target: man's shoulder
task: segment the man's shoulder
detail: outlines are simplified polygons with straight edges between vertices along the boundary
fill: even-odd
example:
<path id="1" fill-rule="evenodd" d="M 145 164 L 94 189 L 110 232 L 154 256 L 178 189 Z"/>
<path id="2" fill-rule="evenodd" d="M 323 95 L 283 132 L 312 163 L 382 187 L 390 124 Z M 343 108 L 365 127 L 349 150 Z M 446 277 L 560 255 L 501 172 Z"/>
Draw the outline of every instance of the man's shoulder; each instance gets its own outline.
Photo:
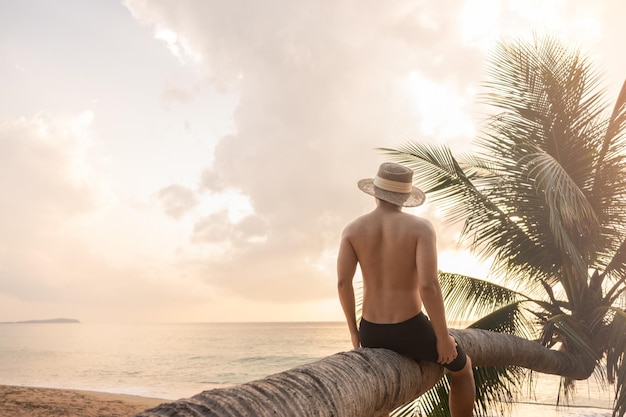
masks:
<path id="1" fill-rule="evenodd" d="M 408 222 L 410 222 L 417 226 L 421 228 L 429 229 L 433 229 L 434 231 L 434 228 L 431 222 L 426 218 L 406 213 L 402 213 L 405 214 L 404 219 Z"/>
<path id="2" fill-rule="evenodd" d="M 433 236 L 435 235 L 435 230 L 433 225 L 428 219 L 410 214 L 406 214 L 403 219 L 404 226 L 415 234 L 418 238 Z"/>
<path id="3" fill-rule="evenodd" d="M 363 227 L 364 223 L 368 223 L 367 217 L 368 219 L 368 214 L 366 214 L 358 217 L 346 225 L 343 231 L 344 236 L 345 235 L 354 232 Z"/>

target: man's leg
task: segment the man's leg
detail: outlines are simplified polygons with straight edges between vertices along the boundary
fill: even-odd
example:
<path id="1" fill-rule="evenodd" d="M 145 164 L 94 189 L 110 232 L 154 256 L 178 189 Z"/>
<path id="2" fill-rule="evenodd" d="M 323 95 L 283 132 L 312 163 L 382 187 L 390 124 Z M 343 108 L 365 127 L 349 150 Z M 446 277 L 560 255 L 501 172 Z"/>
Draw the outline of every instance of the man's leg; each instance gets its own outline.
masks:
<path id="1" fill-rule="evenodd" d="M 471 417 L 473 410 L 475 398 L 475 386 L 471 361 L 470 357 L 467 355 L 467 362 L 464 368 L 459 371 L 454 372 L 450 372 L 450 383 L 449 404 L 450 412 L 452 417 Z"/>

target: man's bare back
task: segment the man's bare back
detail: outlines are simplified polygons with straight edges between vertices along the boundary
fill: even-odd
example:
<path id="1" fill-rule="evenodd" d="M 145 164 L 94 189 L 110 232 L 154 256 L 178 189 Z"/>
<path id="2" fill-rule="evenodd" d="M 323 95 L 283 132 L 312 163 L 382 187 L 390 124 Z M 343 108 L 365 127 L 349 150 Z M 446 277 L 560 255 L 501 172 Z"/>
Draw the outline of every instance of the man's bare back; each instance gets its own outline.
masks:
<path id="1" fill-rule="evenodd" d="M 357 219 L 345 228 L 342 242 L 345 238 L 347 247 L 342 244 L 341 250 L 350 251 L 350 246 L 360 265 L 366 291 L 363 296 L 363 317 L 369 321 L 377 323 L 399 323 L 417 315 L 422 309 L 422 302 L 419 291 L 420 276 L 429 273 L 436 272 L 436 259 L 429 256 L 420 256 L 425 262 L 420 263 L 422 271 L 418 271 L 417 253 L 428 251 L 429 247 L 434 246 L 434 234 L 431 224 L 427 220 L 401 212 L 398 207 L 386 202 L 380 202 L 375 210 Z"/>
<path id="2" fill-rule="evenodd" d="M 353 294 L 341 292 L 342 283 L 350 282 L 350 288 L 357 264 L 361 266 L 364 290 L 362 316 L 368 321 L 381 324 L 399 323 L 419 314 L 424 303 L 429 312 L 437 338 L 438 362 L 445 364 L 449 363 L 457 357 L 456 343 L 448 333 L 442 297 L 437 274 L 436 236 L 432 225 L 425 219 L 403 213 L 400 207 L 379 199 L 375 210 L 357 219 L 345 228 L 340 244 L 337 265 L 340 295 L 346 314 L 353 309 Z M 349 323 L 354 347 L 358 347 L 358 333 L 355 320 L 353 325 Z"/>

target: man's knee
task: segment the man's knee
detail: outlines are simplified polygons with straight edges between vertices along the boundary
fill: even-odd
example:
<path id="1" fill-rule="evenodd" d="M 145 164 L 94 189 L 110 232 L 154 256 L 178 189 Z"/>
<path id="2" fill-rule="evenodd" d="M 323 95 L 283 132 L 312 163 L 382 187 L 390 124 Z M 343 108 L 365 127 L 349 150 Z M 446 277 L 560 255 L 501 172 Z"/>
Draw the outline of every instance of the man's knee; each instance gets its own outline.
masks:
<path id="1" fill-rule="evenodd" d="M 466 355 L 466 362 L 464 366 L 461 370 L 455 371 L 450 371 L 450 374 L 452 377 L 456 376 L 469 375 L 473 375 L 472 364 L 472 363 L 471 359 L 469 355 Z"/>
<path id="2" fill-rule="evenodd" d="M 471 357 L 468 355 L 466 355 L 466 364 L 464 368 L 464 369 L 468 369 L 471 370 L 472 368 L 472 364 Z"/>

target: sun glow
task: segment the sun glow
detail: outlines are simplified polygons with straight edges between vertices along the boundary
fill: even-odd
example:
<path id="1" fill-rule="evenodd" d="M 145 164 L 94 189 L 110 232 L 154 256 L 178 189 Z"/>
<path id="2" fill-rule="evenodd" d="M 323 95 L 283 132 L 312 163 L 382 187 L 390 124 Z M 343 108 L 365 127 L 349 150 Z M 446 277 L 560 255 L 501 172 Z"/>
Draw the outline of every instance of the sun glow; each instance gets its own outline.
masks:
<path id="1" fill-rule="evenodd" d="M 461 38 L 466 45 L 478 48 L 486 52 L 490 50 L 497 41 L 506 38 L 519 38 L 531 40 L 534 35 L 544 33 L 559 36 L 579 42 L 584 45 L 599 41 L 603 35 L 603 27 L 598 17 L 604 10 L 606 4 L 599 2 L 588 3 L 582 2 L 573 3 L 562 0 L 547 1 L 537 0 L 467 0 L 461 9 L 459 14 Z"/>
<path id="2" fill-rule="evenodd" d="M 183 65 L 190 61 L 194 63 L 200 63 L 202 60 L 202 55 L 193 49 L 188 41 L 173 31 L 165 28 L 160 28 L 155 30 L 155 34 L 154 35 L 155 39 L 159 40 L 165 43 L 167 47 L 170 51 Z"/>
<path id="3" fill-rule="evenodd" d="M 421 134 L 431 137 L 443 142 L 449 139 L 470 138 L 475 135 L 475 125 L 468 110 L 474 101 L 475 90 L 471 89 L 461 91 L 452 84 L 440 84 L 428 79 L 417 72 L 412 72 L 400 82 L 398 88 L 406 97 L 412 106 L 415 117 L 419 119 L 419 129 Z"/>

